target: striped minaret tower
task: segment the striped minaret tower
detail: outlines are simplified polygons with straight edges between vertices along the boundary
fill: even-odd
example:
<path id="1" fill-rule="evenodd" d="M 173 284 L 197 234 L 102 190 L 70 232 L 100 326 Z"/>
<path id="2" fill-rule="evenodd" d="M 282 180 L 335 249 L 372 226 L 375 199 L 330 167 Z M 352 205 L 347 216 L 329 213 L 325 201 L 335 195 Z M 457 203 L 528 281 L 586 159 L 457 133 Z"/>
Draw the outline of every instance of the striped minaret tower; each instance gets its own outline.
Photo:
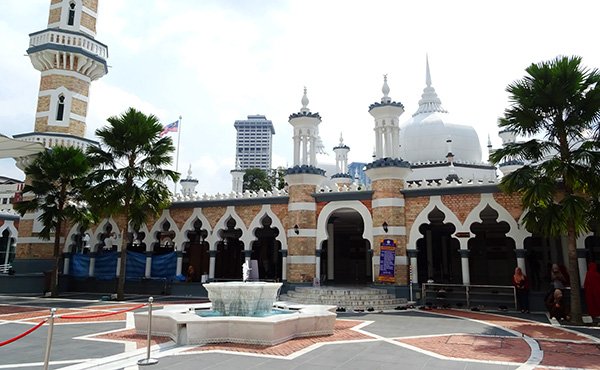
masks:
<path id="1" fill-rule="evenodd" d="M 18 134 L 13 137 L 25 141 L 39 142 L 48 148 L 59 146 L 77 147 L 84 150 L 91 145 L 97 145 L 97 142 L 84 137 L 86 133 L 86 120 L 88 109 L 91 82 L 107 74 L 107 63 L 108 51 L 107 46 L 95 40 L 98 4 L 98 0 L 51 0 L 47 28 L 31 34 L 27 52 L 32 64 L 41 74 L 34 128 L 33 132 Z M 21 218 L 19 228 L 19 239 L 16 249 L 16 259 L 30 259 L 49 260 L 53 258 L 53 246 L 51 241 L 41 239 L 36 236 L 43 226 L 38 219 L 39 213 L 27 213 Z M 17 166 L 23 170 L 32 159 L 28 157 L 17 158 Z M 64 274 L 68 274 L 70 253 L 64 250 Z M 90 277 L 94 274 L 95 249 L 90 260 Z"/>
<path id="2" fill-rule="evenodd" d="M 338 145 L 333 148 L 333 150 L 336 156 L 336 167 L 337 173 L 331 176 L 332 181 L 335 182 L 338 186 L 346 184 L 350 184 L 352 181 L 352 175 L 349 174 L 348 169 L 348 153 L 351 149 L 346 145 L 344 144 L 342 135 L 340 132 L 340 141 Z"/>
<path id="3" fill-rule="evenodd" d="M 22 140 L 42 142 L 47 148 L 59 145 L 81 147 L 82 149 L 95 142 L 85 139 L 86 129 L 86 119 L 88 108 L 91 82 L 100 78 L 107 73 L 108 47 L 95 39 L 98 4 L 98 0 L 51 0 L 47 28 L 31 34 L 27 52 L 33 65 L 41 74 L 36 114 L 35 119 L 34 132 L 13 136 Z"/>
<path id="4" fill-rule="evenodd" d="M 284 265 L 288 264 L 286 272 L 285 266 L 282 279 L 292 282 L 303 282 L 312 281 L 320 277 L 320 267 L 321 247 L 316 245 L 316 201 L 313 195 L 316 191 L 316 187 L 325 180 L 325 171 L 316 167 L 316 156 L 319 146 L 318 125 L 322 122 L 319 113 L 312 113 L 308 107 L 309 102 L 305 88 L 300 112 L 289 115 L 289 122 L 294 128 L 294 166 L 287 169 L 285 179 L 288 184 L 289 199 L 288 210 L 288 250 L 282 250 Z"/>
<path id="5" fill-rule="evenodd" d="M 387 76 L 384 76 L 383 95 L 381 102 L 377 102 L 370 105 L 369 110 L 375 121 L 375 133 L 376 145 L 374 161 L 366 166 L 366 173 L 372 181 L 372 212 L 373 226 L 372 261 L 375 280 L 381 280 L 379 270 L 382 243 L 392 242 L 396 246 L 395 254 L 393 282 L 398 285 L 407 285 L 406 232 L 404 210 L 404 197 L 401 191 L 404 187 L 404 180 L 411 171 L 410 164 L 399 157 L 399 117 L 404 111 L 403 104 L 393 101 L 388 95 L 390 90 L 387 81 Z M 392 279 L 391 275 L 385 278 Z"/>

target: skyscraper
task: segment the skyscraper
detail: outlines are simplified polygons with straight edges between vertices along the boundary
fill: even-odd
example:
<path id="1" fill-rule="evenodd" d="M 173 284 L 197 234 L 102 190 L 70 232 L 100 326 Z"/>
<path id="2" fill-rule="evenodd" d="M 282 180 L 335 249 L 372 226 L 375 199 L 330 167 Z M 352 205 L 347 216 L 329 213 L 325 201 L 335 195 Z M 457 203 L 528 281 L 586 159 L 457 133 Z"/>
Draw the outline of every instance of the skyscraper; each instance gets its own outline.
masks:
<path id="1" fill-rule="evenodd" d="M 272 137 L 275 133 L 273 125 L 271 120 L 267 120 L 264 115 L 249 115 L 246 120 L 236 120 L 233 126 L 237 129 L 236 148 L 236 166 L 243 170 L 253 168 L 258 168 L 267 171 L 271 169 L 272 161 Z"/>

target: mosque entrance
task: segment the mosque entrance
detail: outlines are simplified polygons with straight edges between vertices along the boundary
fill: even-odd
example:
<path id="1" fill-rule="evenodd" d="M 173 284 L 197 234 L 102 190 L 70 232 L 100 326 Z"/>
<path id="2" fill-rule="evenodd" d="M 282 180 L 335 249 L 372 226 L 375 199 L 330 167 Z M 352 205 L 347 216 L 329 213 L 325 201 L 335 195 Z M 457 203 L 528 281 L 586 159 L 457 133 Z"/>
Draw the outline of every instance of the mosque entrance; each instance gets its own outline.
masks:
<path id="1" fill-rule="evenodd" d="M 468 246 L 470 251 L 469 260 L 470 275 L 472 284 L 481 285 L 511 285 L 513 273 L 516 266 L 515 241 L 505 235 L 510 231 L 510 225 L 504 221 L 498 222 L 498 212 L 487 205 L 480 214 L 481 223 L 472 223 L 470 230 L 476 235 L 468 241 Z"/>
<path id="2" fill-rule="evenodd" d="M 281 243 L 275 239 L 279 234 L 280 231 L 276 228 L 271 227 L 272 223 L 272 219 L 268 216 L 265 216 L 261 221 L 262 227 L 255 230 L 254 233 L 257 239 L 252 244 L 252 252 L 251 259 L 257 260 L 260 280 L 280 280 L 282 268 Z"/>
<path id="3" fill-rule="evenodd" d="M 459 251 L 460 245 L 457 239 L 452 237 L 457 228 L 452 224 L 443 222 L 446 216 L 436 207 L 428 214 L 429 224 L 423 224 L 419 226 L 419 230 L 423 237 L 417 240 L 417 260 L 418 282 L 426 282 L 432 279 L 435 283 L 458 284 L 462 284 L 462 277 L 460 257 Z"/>
<path id="4" fill-rule="evenodd" d="M 363 239 L 364 223 L 360 214 L 354 210 L 347 208 L 338 210 L 330 215 L 327 225 L 329 238 L 323 242 L 322 246 L 321 261 L 321 280 L 329 284 L 366 284 L 372 282 L 372 271 L 369 252 L 370 244 L 368 240 Z"/>

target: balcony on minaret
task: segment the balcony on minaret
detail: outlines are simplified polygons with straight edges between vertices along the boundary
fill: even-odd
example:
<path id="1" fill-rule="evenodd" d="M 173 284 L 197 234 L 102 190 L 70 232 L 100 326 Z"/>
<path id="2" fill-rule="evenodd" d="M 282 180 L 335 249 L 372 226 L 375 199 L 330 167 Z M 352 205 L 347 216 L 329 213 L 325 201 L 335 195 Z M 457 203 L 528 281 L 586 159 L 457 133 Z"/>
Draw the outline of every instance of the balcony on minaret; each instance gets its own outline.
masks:
<path id="1" fill-rule="evenodd" d="M 53 69 L 59 69 L 72 70 L 87 76 L 92 80 L 99 79 L 107 73 L 107 67 L 106 58 L 108 58 L 108 47 L 85 34 L 68 30 L 54 29 L 48 29 L 30 34 L 30 42 L 27 52 L 31 59 L 32 64 L 37 70 L 42 71 Z"/>

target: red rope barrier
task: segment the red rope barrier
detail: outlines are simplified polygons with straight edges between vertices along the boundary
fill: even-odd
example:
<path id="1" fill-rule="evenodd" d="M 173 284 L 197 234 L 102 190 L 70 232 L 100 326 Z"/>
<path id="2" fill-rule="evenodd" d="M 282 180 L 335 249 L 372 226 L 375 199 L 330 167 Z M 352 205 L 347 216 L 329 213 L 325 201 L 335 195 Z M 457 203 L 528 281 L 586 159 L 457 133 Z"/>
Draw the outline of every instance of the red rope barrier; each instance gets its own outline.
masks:
<path id="1" fill-rule="evenodd" d="M 119 311 L 105 313 L 101 314 L 93 315 L 79 315 L 81 316 L 74 315 L 60 316 L 60 318 L 65 319 L 83 319 L 96 318 L 109 316 L 118 314 L 123 313 L 141 308 L 145 306 L 147 304 L 142 304 L 131 308 Z"/>
<path id="2" fill-rule="evenodd" d="M 0 347 L 9 344 L 26 336 L 40 327 L 49 320 L 45 319 L 30 329 L 17 336 L 13 338 L 0 343 Z"/>

